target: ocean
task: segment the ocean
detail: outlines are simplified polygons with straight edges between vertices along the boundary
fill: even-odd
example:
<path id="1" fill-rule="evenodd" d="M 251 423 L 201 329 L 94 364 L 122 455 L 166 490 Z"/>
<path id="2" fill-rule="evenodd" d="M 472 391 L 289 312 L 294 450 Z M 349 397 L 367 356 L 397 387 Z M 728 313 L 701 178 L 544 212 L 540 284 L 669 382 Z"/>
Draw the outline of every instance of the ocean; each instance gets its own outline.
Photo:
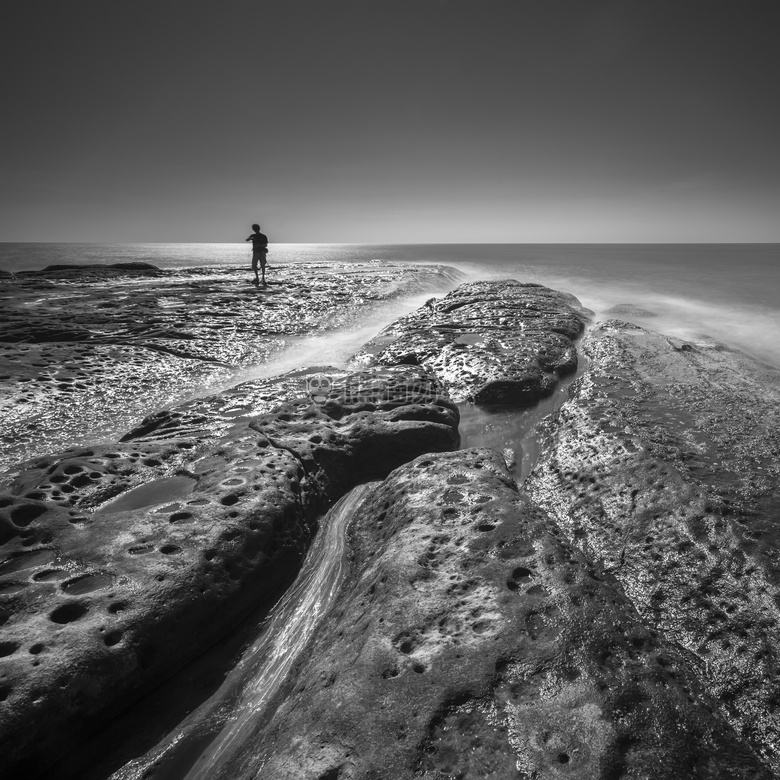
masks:
<path id="1" fill-rule="evenodd" d="M 666 334 L 692 340 L 709 337 L 743 351 L 780 369 L 780 244 L 407 244 L 385 245 L 348 244 L 270 244 L 268 260 L 273 274 L 273 266 L 309 262 L 360 262 L 371 261 L 451 265 L 471 279 L 511 278 L 540 283 L 573 294 L 600 319 L 610 316 L 609 308 L 625 303 L 643 311 L 646 316 L 632 317 L 639 324 Z M 42 268 L 51 264 L 144 261 L 166 268 L 249 265 L 251 251 L 246 243 L 194 244 L 106 244 L 0 243 L 0 269 L 14 272 Z"/>

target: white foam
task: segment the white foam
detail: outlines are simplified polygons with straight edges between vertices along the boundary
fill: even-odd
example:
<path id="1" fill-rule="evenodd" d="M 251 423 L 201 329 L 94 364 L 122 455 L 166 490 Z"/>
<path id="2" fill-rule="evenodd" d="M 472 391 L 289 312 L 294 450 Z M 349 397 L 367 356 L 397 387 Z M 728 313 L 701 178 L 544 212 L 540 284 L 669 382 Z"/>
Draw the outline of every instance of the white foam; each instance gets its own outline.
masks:
<path id="1" fill-rule="evenodd" d="M 711 300 L 681 294 L 675 295 L 663 290 L 673 284 L 673 280 L 659 277 L 655 280 L 649 271 L 632 280 L 597 278 L 587 275 L 565 275 L 546 273 L 537 266 L 532 267 L 506 264 L 486 266 L 477 262 L 458 262 L 453 264 L 467 276 L 468 281 L 512 278 L 525 282 L 534 282 L 575 295 L 585 307 L 593 311 L 597 320 L 614 318 L 626 320 L 666 335 L 694 342 L 708 337 L 780 369 L 780 313 L 777 308 L 760 303 L 729 300 L 722 290 L 712 288 L 713 294 L 720 293 L 720 300 Z M 654 318 L 611 314 L 608 310 L 619 304 L 626 304 L 655 313 Z M 702 282 L 701 289 L 706 292 L 710 288 Z"/>

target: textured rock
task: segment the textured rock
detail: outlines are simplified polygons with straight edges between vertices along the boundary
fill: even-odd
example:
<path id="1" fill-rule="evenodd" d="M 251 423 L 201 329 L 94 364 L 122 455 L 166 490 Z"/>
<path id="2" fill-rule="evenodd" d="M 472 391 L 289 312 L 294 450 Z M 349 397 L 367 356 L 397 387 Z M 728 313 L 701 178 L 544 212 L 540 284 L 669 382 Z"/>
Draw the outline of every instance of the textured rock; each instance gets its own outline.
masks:
<path id="1" fill-rule="evenodd" d="M 361 506 L 351 530 L 351 573 L 338 601 L 326 617 L 272 714 L 213 777 L 324 780 L 428 778 L 432 779 L 631 778 L 770 778 L 750 748 L 736 736 L 689 668 L 686 655 L 641 622 L 630 601 L 581 554 L 560 538 L 560 532 L 516 487 L 498 454 L 488 450 L 468 450 L 444 455 L 423 456 L 392 473 Z"/>
<path id="2" fill-rule="evenodd" d="M 618 579 L 644 619 L 687 650 L 699 676 L 734 726 L 780 774 L 780 683 L 777 677 L 780 625 L 780 373 L 723 346 L 686 343 L 613 320 L 591 333 L 582 345 L 591 365 L 548 429 L 546 450 L 526 485 L 534 498 L 554 517 L 570 541 L 599 562 Z"/>
<path id="3" fill-rule="evenodd" d="M 364 365 L 422 365 L 434 372 L 447 386 L 451 397 L 457 401 L 468 400 L 483 404 L 530 404 L 552 392 L 559 378 L 576 370 L 577 356 L 573 341 L 583 330 L 586 314 L 574 297 L 539 285 L 508 280 L 496 282 L 475 282 L 462 285 L 439 301 L 430 301 L 425 306 L 395 322 L 365 346 L 356 359 Z"/>
<path id="4" fill-rule="evenodd" d="M 448 289 L 455 283 L 449 270 L 439 267 L 378 266 L 374 264 L 299 264 L 274 268 L 272 284 L 259 290 L 249 283 L 249 269 L 219 268 L 163 270 L 128 265 L 72 267 L 22 273 L 0 280 L 0 438 L 0 470 L 11 463 L 73 445 L 113 439 L 153 409 L 161 409 L 190 394 L 207 394 L 228 385 L 239 369 L 267 361 L 301 335 L 349 326 L 358 316 L 404 295 Z"/>
<path id="5" fill-rule="evenodd" d="M 270 411 L 287 402 L 307 397 L 337 416 L 339 406 L 372 410 L 376 405 L 428 403 L 432 397 L 446 397 L 440 382 L 422 368 L 409 366 L 378 368 L 355 372 L 331 366 L 312 366 L 268 379 L 247 381 L 217 394 L 196 399 L 150 415 L 121 440 L 143 441 L 150 437 L 155 440 L 184 436 L 195 437 L 200 441 L 227 433 L 236 425 Z"/>
<path id="6" fill-rule="evenodd" d="M 211 430 L 208 436 L 176 436 L 164 425 L 165 437 L 154 439 L 147 424 L 115 446 L 73 451 L 32 461 L 13 480 L 0 500 L 0 650 L 0 725 L 6 744 L 0 759 L 5 776 L 29 777 L 52 761 L 72 739 L 128 705 L 226 632 L 246 611 L 286 581 L 297 568 L 321 509 L 358 481 L 383 474 L 422 452 L 451 449 L 457 445 L 457 411 L 420 368 L 401 367 L 344 379 L 344 391 L 318 404 L 303 396 L 265 415 L 235 418 L 231 427 Z M 418 390 L 411 404 L 409 385 Z"/>

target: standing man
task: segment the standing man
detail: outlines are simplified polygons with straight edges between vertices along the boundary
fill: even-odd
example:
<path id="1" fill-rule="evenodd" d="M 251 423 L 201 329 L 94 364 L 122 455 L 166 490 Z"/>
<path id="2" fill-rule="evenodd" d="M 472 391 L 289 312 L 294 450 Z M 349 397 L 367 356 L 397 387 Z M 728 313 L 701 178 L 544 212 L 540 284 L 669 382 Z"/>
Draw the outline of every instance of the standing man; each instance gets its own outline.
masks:
<path id="1" fill-rule="evenodd" d="M 258 287 L 260 283 L 260 279 L 258 275 L 258 264 L 260 265 L 263 286 L 267 286 L 265 279 L 265 274 L 267 263 L 268 239 L 266 235 L 261 232 L 259 224 L 252 224 L 253 232 L 245 241 L 252 241 L 253 246 L 252 261 L 252 268 L 255 278 L 253 283 Z"/>

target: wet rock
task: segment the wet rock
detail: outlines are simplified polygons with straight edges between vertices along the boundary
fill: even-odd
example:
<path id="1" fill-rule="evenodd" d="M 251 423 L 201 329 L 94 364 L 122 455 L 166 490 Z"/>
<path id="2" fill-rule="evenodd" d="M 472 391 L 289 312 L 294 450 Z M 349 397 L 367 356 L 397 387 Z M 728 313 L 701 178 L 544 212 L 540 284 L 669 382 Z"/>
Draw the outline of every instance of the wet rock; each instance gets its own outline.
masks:
<path id="1" fill-rule="evenodd" d="M 117 271 L 128 272 L 139 272 L 143 273 L 154 272 L 162 272 L 159 267 L 151 263 L 135 261 L 109 264 L 54 264 L 47 266 L 43 269 L 17 272 L 18 276 L 23 277 L 27 276 L 31 277 L 48 276 L 71 273 L 83 276 L 87 275 L 100 276 L 113 276 Z"/>
<path id="2" fill-rule="evenodd" d="M 555 519 L 570 541 L 616 576 L 644 620 L 686 649 L 699 677 L 735 729 L 780 773 L 780 683 L 776 675 L 780 636 L 780 373 L 721 345 L 691 343 L 669 338 L 614 320 L 592 332 L 582 346 L 591 364 L 547 431 L 547 442 L 542 459 L 526 484 L 532 496 Z"/>
<path id="3" fill-rule="evenodd" d="M 93 337 L 89 330 L 78 328 L 65 328 L 43 323 L 39 324 L 25 322 L 6 326 L 0 334 L 0 341 L 9 343 L 18 342 L 27 344 L 31 343 L 68 341 L 73 342 L 86 341 Z"/>
<path id="4" fill-rule="evenodd" d="M 246 611 L 271 594 L 295 572 L 313 532 L 317 515 L 334 499 L 358 481 L 383 474 L 422 452 L 451 449 L 457 445 L 457 410 L 421 369 L 393 368 L 344 383 L 350 389 L 318 405 L 305 395 L 263 415 L 248 416 L 205 437 L 180 435 L 154 439 L 146 429 L 111 447 L 102 446 L 36 459 L 15 476 L 0 499 L 0 693 L 0 724 L 6 745 L 0 760 L 4 776 L 32 777 L 73 740 L 131 703 L 229 630 Z M 430 390 L 410 403 L 407 390 L 410 384 Z"/>
<path id="5" fill-rule="evenodd" d="M 226 386 L 242 368 L 266 362 L 300 336 L 349 326 L 359 315 L 405 295 L 451 288 L 454 274 L 440 266 L 422 269 L 397 265 L 311 263 L 274 268 L 269 287 L 257 289 L 249 283 L 251 274 L 246 269 L 220 268 L 161 270 L 131 263 L 18 273 L 0 280 L 0 399 L 5 409 L 0 422 L 0 470 L 19 460 L 100 439 L 109 441 L 135 424 L 151 410 L 163 408 L 187 394 L 207 395 Z"/>
<path id="6" fill-rule="evenodd" d="M 517 489 L 498 454 L 489 450 L 470 450 L 422 457 L 392 473 L 359 508 L 350 532 L 351 554 L 349 579 L 271 712 L 256 722 L 253 736 L 223 756 L 213 778 L 265 778 L 305 780 L 375 778 L 529 779 L 534 778 L 770 778 L 751 749 L 735 735 L 691 670 L 687 656 L 655 630 L 646 627 L 619 586 L 562 538 L 559 529 Z"/>
<path id="7" fill-rule="evenodd" d="M 574 297 L 539 285 L 508 280 L 495 282 L 475 282 L 462 285 L 439 301 L 430 301 L 413 313 L 395 322 L 362 349 L 355 360 L 362 365 L 421 365 L 434 372 L 447 386 L 451 397 L 457 401 L 467 400 L 482 404 L 529 404 L 553 392 L 559 378 L 576 370 L 577 356 L 573 341 L 583 330 L 586 314 Z"/>

